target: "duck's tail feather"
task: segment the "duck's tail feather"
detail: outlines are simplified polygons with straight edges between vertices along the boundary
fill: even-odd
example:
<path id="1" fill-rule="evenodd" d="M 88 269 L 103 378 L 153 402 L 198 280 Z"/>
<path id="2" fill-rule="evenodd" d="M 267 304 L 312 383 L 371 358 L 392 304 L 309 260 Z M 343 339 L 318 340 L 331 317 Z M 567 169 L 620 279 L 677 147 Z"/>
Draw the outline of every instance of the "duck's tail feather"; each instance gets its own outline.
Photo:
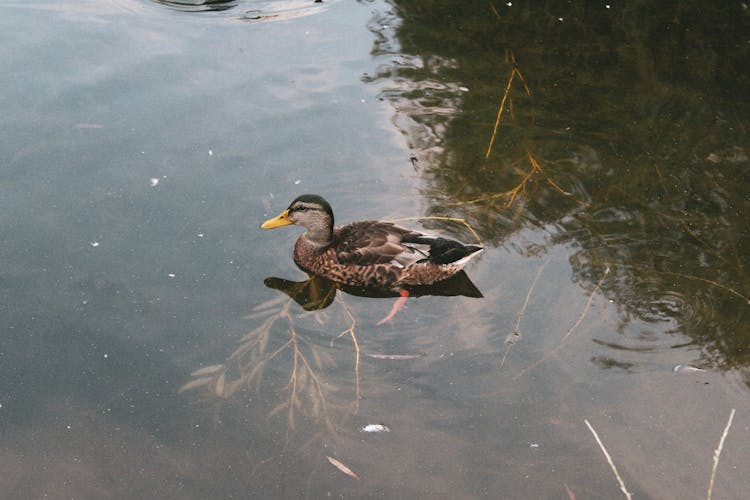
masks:
<path id="1" fill-rule="evenodd" d="M 453 265 L 462 267 L 475 255 L 482 251 L 482 247 L 475 245 L 465 245 L 454 240 L 438 237 L 425 236 L 426 235 L 407 235 L 402 239 L 402 243 L 407 243 L 429 245 L 429 255 L 419 262 L 430 262 L 442 265 Z"/>

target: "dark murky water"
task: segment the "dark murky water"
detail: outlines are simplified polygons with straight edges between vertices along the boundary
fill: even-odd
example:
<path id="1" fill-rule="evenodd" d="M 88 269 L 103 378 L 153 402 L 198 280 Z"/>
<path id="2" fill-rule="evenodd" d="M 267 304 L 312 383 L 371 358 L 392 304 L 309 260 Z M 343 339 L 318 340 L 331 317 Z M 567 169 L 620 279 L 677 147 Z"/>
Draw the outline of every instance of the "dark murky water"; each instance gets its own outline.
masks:
<path id="1" fill-rule="evenodd" d="M 0 492 L 3 498 L 201 498 L 294 497 L 595 498 L 624 496 L 585 419 L 595 429 L 628 488 L 636 497 L 693 498 L 707 495 L 715 450 L 734 410 L 712 488 L 716 498 L 741 498 L 748 489 L 750 359 L 749 105 L 750 13 L 743 3 L 694 2 L 655 7 L 631 4 L 525 6 L 510 2 L 154 2 L 138 0 L 60 2 L 40 0 L 5 2 L 1 25 L 0 242 Z M 393 300 L 336 293 L 322 285 L 294 285 L 305 277 L 290 260 L 295 228 L 265 233 L 256 227 L 301 192 L 319 192 L 331 201 L 340 223 L 367 218 L 433 217 L 405 223 L 472 241 L 474 229 L 487 250 L 466 272 L 484 298 L 472 298 L 463 284 L 414 299 L 388 325 L 376 326 Z M 325 458 L 335 458 L 359 475 L 350 479 Z M 384 424 L 389 432 L 361 432 L 366 424 Z"/>

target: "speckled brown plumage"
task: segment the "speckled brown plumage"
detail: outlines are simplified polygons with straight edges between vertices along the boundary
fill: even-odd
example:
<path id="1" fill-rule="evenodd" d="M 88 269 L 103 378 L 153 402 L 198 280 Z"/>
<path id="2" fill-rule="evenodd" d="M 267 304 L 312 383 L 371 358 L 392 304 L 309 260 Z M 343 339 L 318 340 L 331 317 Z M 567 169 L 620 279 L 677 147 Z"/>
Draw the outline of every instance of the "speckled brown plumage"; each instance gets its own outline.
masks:
<path id="1" fill-rule="evenodd" d="M 294 261 L 303 270 L 346 285 L 399 290 L 405 286 L 426 285 L 448 278 L 458 272 L 471 258 L 482 250 L 480 246 L 462 244 L 453 240 L 429 236 L 388 222 L 364 221 L 333 228 L 333 214 L 329 204 L 318 195 L 302 195 L 293 201 L 289 208 L 277 217 L 265 222 L 261 227 L 268 229 L 296 223 L 305 227 L 309 230 L 299 237 L 294 248 Z"/>

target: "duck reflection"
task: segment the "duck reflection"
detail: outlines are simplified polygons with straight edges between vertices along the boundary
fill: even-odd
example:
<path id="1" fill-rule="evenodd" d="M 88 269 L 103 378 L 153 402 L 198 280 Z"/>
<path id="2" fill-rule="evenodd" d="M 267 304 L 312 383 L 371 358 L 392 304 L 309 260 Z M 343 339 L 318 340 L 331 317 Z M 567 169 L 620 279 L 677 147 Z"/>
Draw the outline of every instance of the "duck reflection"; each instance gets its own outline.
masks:
<path id="1" fill-rule="evenodd" d="M 358 287 L 340 284 L 316 275 L 310 275 L 306 281 L 293 281 L 276 277 L 269 277 L 264 280 L 265 286 L 283 292 L 298 304 L 306 311 L 320 310 L 329 306 L 335 298 L 337 289 L 354 296 L 377 298 L 386 298 L 399 297 L 399 292 L 375 288 Z M 463 296 L 480 299 L 483 295 L 463 270 L 458 273 L 447 279 L 429 285 L 413 286 L 407 287 L 408 297 L 433 296 Z"/>
<path id="2" fill-rule="evenodd" d="M 196 11 L 220 11 L 232 9 L 237 6 L 237 0 L 153 0 L 157 3 L 162 4 L 177 10 L 187 11 L 191 12 Z"/>

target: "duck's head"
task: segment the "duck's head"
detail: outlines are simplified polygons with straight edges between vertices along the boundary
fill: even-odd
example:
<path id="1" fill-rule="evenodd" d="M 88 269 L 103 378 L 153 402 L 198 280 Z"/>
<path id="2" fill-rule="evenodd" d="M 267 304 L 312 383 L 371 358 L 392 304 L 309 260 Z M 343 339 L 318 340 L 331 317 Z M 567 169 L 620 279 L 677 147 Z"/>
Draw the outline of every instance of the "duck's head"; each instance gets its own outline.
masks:
<path id="1" fill-rule="evenodd" d="M 330 242 L 333 228 L 333 212 L 328 202 L 320 196 L 311 194 L 306 194 L 298 197 L 291 203 L 287 209 L 277 216 L 264 222 L 260 227 L 264 229 L 271 229 L 294 224 L 307 228 L 306 236 L 311 241 L 318 244 L 326 244 Z"/>

